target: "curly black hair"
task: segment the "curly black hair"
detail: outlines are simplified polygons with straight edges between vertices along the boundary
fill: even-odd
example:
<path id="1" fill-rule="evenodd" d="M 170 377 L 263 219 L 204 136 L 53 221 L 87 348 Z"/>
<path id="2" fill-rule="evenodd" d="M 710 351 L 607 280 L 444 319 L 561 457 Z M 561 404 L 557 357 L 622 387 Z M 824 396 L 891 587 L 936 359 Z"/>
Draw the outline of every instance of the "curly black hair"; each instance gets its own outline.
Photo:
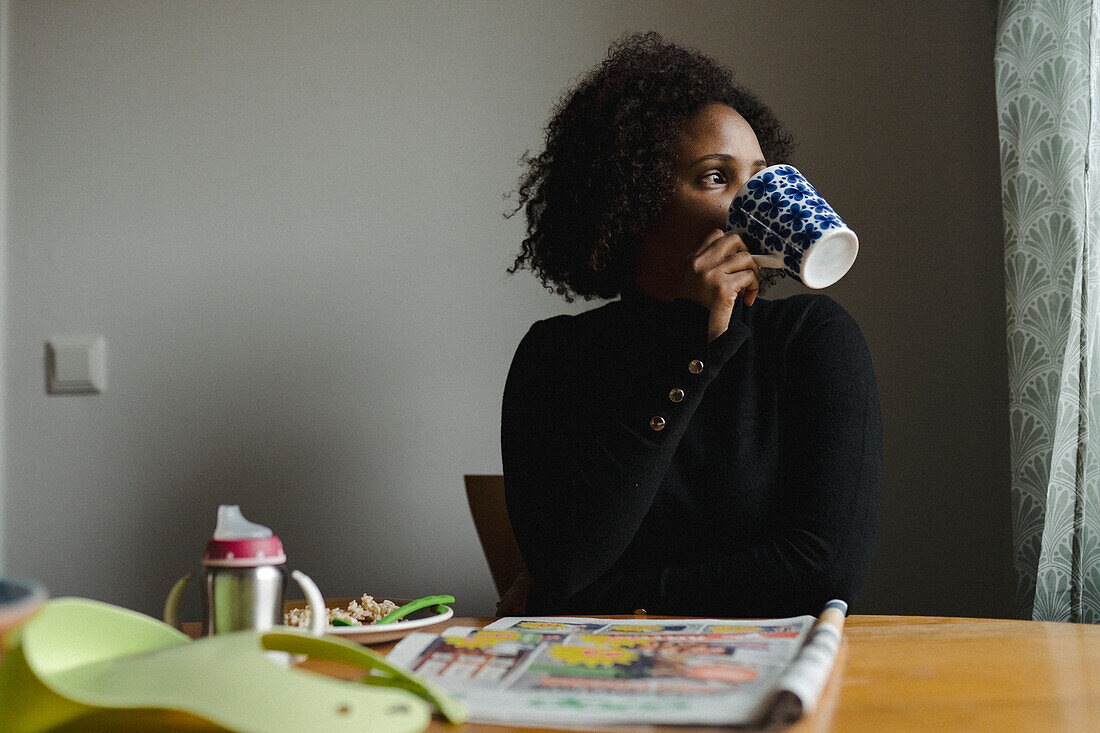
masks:
<path id="1" fill-rule="evenodd" d="M 508 217 L 524 209 L 528 233 L 509 273 L 525 268 L 532 270 L 546 288 L 572 301 L 574 297 L 611 299 L 631 284 L 642 233 L 655 222 L 673 190 L 676 145 L 685 121 L 697 110 L 711 103 L 724 103 L 739 113 L 753 129 L 769 164 L 787 162 L 794 145 L 771 111 L 747 90 L 734 84 L 732 72 L 700 52 L 667 42 L 656 32 L 624 36 L 612 44 L 604 61 L 584 75 L 575 87 L 560 99 L 546 128 L 546 149 L 536 157 L 526 153 L 521 160 L 527 170 L 519 179 L 516 207 Z"/>

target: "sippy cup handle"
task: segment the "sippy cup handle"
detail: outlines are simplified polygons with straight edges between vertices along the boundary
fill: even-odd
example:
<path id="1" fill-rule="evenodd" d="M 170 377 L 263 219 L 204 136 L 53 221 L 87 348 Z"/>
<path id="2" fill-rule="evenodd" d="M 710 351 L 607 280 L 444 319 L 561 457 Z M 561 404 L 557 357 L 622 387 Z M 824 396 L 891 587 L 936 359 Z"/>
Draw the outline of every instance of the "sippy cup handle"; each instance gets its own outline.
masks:
<path id="1" fill-rule="evenodd" d="M 327 617 L 326 608 L 323 597 L 315 583 L 305 574 L 296 570 L 291 573 L 291 577 L 298 583 L 307 598 L 311 614 L 310 633 L 316 636 L 323 636 L 327 625 Z M 168 624 L 178 629 L 182 629 L 179 617 L 179 606 L 182 595 L 188 584 L 193 578 L 196 573 L 192 572 L 180 578 L 174 585 L 166 599 L 163 614 L 163 620 Z"/>
<path id="2" fill-rule="evenodd" d="M 316 636 L 323 636 L 328 623 L 325 603 L 321 593 L 310 577 L 298 570 L 293 570 L 291 576 L 298 584 L 306 596 L 310 610 L 311 621 L 310 626 L 310 633 Z"/>
<path id="3" fill-rule="evenodd" d="M 174 585 L 166 599 L 163 614 L 163 618 L 166 623 L 178 629 L 182 630 L 179 618 L 179 606 L 181 597 L 183 592 L 190 580 L 194 577 L 195 573 L 191 572 L 180 578 Z"/>

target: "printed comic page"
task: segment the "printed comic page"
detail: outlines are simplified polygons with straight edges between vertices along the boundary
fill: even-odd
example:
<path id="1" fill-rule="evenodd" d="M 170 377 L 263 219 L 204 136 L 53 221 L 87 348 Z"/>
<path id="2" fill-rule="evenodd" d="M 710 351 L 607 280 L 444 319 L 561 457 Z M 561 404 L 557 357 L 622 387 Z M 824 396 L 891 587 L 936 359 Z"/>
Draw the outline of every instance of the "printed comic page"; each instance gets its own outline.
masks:
<path id="1" fill-rule="evenodd" d="M 754 721 L 797 654 L 815 619 L 808 617 L 762 621 L 676 620 L 607 620 L 576 618 L 502 618 L 484 629 L 455 627 L 439 635 L 413 634 L 400 642 L 388 656 L 466 700 L 475 721 L 538 725 L 584 726 L 624 724 L 736 724 Z"/>

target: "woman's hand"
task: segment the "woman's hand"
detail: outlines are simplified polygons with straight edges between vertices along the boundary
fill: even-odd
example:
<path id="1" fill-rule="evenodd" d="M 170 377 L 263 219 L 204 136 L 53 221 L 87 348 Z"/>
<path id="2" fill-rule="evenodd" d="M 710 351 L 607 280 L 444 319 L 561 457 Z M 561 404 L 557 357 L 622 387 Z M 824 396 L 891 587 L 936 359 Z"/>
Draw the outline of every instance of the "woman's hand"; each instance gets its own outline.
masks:
<path id="1" fill-rule="evenodd" d="M 759 267 L 753 260 L 739 234 L 715 230 L 705 238 L 703 245 L 686 261 L 677 296 L 702 304 L 710 311 L 707 340 L 712 341 L 726 331 L 738 296 L 742 297 L 747 307 L 753 304 L 759 291 Z"/>

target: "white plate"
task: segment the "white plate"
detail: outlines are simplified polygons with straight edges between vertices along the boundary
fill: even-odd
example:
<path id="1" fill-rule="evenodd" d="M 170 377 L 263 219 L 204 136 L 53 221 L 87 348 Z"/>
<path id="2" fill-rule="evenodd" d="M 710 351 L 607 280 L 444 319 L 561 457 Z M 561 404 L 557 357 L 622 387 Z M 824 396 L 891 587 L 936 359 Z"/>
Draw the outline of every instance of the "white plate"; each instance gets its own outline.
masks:
<path id="1" fill-rule="evenodd" d="M 330 626 L 325 629 L 325 634 L 354 635 L 372 638 L 368 640 L 363 638 L 364 643 L 376 643 L 383 640 L 379 637 L 386 636 L 386 640 L 397 638 L 417 629 L 445 621 L 453 617 L 453 609 L 445 605 L 443 613 L 436 613 L 433 606 L 415 612 L 409 617 L 390 623 L 379 625 L 375 624 L 354 626 Z"/>

